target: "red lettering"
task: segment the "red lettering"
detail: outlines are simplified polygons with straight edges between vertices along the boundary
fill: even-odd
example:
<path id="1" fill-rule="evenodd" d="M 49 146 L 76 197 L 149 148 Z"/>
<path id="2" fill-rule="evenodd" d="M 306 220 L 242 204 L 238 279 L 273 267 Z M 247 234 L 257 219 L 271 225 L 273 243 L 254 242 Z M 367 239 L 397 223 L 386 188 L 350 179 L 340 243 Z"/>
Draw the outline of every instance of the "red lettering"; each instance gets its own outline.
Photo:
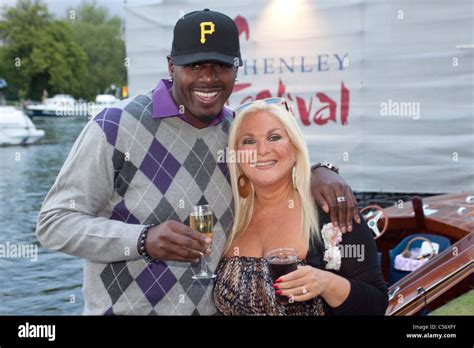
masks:
<path id="1" fill-rule="evenodd" d="M 249 26 L 247 20 L 243 17 L 239 15 L 238 16 L 234 18 L 234 22 L 235 22 L 238 29 L 238 32 L 239 36 L 243 33 L 245 33 L 245 40 L 248 41 L 250 36 L 250 31 Z"/>
<path id="2" fill-rule="evenodd" d="M 303 125 L 308 126 L 310 125 L 309 117 L 309 113 L 311 109 L 312 105 L 312 97 L 310 100 L 309 107 L 307 110 L 306 105 L 306 104 L 304 99 L 300 97 L 296 97 L 296 100 L 297 106 L 301 121 L 302 121 Z"/>
<path id="3" fill-rule="evenodd" d="M 316 111 L 315 115 L 314 116 L 314 122 L 319 125 L 324 125 L 330 120 L 334 122 L 336 122 L 336 103 L 324 93 L 316 93 L 316 95 L 321 102 L 329 104 L 325 106 Z M 329 109 L 329 116 L 325 118 L 324 118 L 322 114 L 326 109 Z"/>
<path id="4" fill-rule="evenodd" d="M 282 81 L 281 80 L 280 78 L 279 81 L 278 92 L 277 94 L 279 98 L 283 98 L 283 97 L 285 93 L 286 88 Z"/>
<path id="5" fill-rule="evenodd" d="M 315 95 L 323 105 L 314 113 L 313 120 L 314 123 L 321 126 L 325 125 L 330 121 L 337 123 L 337 103 L 325 93 L 317 92 Z M 297 96 L 294 99 L 290 94 L 286 92 L 286 86 L 279 78 L 277 90 L 277 97 L 281 98 L 285 98 L 291 101 L 296 100 L 295 104 L 298 110 L 299 116 L 301 121 L 304 126 L 310 126 L 311 124 L 310 118 L 312 107 L 313 97 L 310 97 L 308 106 L 305 99 Z M 350 101 L 350 91 L 341 81 L 340 109 L 341 125 L 346 125 L 348 124 Z M 249 96 L 245 97 L 240 103 L 245 103 L 254 100 L 263 99 L 272 97 L 270 90 L 266 89 L 257 93 L 255 97 Z M 249 83 L 242 83 L 240 84 L 235 84 L 233 92 L 236 92 L 247 88 L 252 85 Z"/>
<path id="6" fill-rule="evenodd" d="M 272 97 L 271 92 L 269 90 L 265 90 L 260 92 L 259 92 L 256 97 L 257 100 L 261 99 L 270 98 Z"/>
<path id="7" fill-rule="evenodd" d="M 233 93 L 236 93 L 247 88 L 251 86 L 251 83 L 241 83 L 237 84 L 237 82 L 234 86 L 233 91 Z"/>
<path id="8" fill-rule="evenodd" d="M 341 124 L 346 126 L 347 122 L 349 109 L 349 101 L 350 99 L 349 94 L 349 90 L 345 87 L 344 83 L 341 83 Z"/>

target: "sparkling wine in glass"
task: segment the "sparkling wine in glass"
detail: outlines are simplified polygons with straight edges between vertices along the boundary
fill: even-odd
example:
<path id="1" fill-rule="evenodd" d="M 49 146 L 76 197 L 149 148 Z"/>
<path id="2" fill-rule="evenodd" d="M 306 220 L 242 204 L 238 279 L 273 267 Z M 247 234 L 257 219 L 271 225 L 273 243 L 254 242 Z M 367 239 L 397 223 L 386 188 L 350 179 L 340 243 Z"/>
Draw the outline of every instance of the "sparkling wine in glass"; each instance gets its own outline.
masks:
<path id="1" fill-rule="evenodd" d="M 209 205 L 201 205 L 197 206 L 194 206 L 189 218 L 190 224 L 190 228 L 198 232 L 203 234 L 207 238 L 212 240 L 213 234 L 213 215 Z M 212 279 L 216 277 L 216 275 L 212 273 L 208 272 L 204 253 L 201 257 L 201 265 L 199 273 L 191 277 L 194 279 Z"/>

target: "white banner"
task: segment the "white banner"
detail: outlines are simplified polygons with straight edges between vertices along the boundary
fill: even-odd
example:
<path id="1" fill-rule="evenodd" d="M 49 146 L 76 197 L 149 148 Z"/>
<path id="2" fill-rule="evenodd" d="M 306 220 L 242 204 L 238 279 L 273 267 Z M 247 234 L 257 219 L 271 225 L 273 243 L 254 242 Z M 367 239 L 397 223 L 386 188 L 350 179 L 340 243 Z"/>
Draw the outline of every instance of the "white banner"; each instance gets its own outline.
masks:
<path id="1" fill-rule="evenodd" d="M 238 24 L 244 66 L 239 69 L 239 78 L 230 101 L 230 106 L 259 97 L 279 96 L 287 98 L 292 104 L 305 136 L 313 163 L 326 159 L 340 166 L 342 175 L 356 191 L 365 191 L 438 193 L 474 190 L 474 37 L 474 11 L 472 0 L 443 1 L 288 1 L 284 0 L 266 1 L 246 0 L 237 2 L 207 1 L 160 2 L 126 6 L 126 44 L 129 61 L 129 88 L 131 95 L 154 88 L 159 79 L 168 77 L 166 57 L 170 52 L 173 26 L 182 14 L 206 7 L 229 15 Z"/>

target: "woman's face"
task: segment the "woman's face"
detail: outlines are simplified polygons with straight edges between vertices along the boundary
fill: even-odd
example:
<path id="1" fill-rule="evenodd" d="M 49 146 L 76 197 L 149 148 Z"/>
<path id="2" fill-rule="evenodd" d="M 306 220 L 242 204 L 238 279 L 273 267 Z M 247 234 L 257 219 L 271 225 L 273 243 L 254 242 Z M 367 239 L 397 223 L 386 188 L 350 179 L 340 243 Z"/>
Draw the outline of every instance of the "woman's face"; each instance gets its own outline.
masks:
<path id="1" fill-rule="evenodd" d="M 239 163 L 240 168 L 256 188 L 277 184 L 282 184 L 291 179 L 291 171 L 296 161 L 295 150 L 284 127 L 279 120 L 268 111 L 258 111 L 247 116 L 241 125 L 237 135 L 237 150 L 242 151 L 255 151 L 257 160 L 257 164 L 251 163 Z M 255 158 L 253 155 L 249 158 Z"/>

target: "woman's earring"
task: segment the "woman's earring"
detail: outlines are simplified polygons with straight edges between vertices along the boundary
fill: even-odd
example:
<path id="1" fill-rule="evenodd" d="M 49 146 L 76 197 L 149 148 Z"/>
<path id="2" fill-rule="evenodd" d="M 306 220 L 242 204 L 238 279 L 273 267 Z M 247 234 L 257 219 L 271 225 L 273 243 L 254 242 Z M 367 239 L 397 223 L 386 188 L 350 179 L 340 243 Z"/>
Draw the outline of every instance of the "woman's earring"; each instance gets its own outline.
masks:
<path id="1" fill-rule="evenodd" d="M 251 189 L 251 186 L 248 178 L 243 174 L 241 174 L 238 179 L 238 187 L 239 195 L 243 198 L 247 198 L 250 193 Z"/>
<path id="2" fill-rule="evenodd" d="M 173 79 L 170 75 L 168 79 L 171 83 L 173 80 Z"/>
<path id="3" fill-rule="evenodd" d="M 239 80 L 239 78 L 237 76 L 235 79 L 235 82 L 238 82 Z"/>
<path id="4" fill-rule="evenodd" d="M 293 166 L 292 171 L 292 181 L 293 189 L 296 190 L 297 190 L 296 181 L 296 166 Z"/>

